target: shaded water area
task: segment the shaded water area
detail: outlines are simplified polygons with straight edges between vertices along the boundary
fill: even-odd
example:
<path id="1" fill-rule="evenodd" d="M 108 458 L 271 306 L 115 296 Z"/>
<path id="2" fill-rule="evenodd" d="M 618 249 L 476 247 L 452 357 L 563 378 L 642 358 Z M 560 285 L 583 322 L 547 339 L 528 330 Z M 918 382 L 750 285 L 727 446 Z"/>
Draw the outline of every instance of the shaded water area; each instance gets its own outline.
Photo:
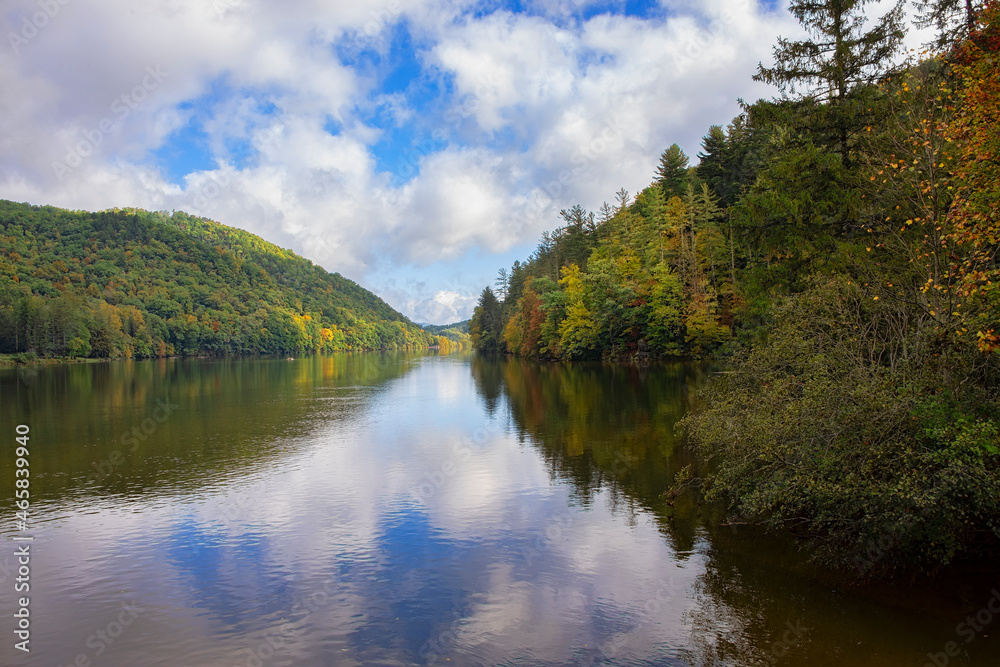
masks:
<path id="1" fill-rule="evenodd" d="M 224 666 L 337 665 L 1000 665 L 1000 615 L 988 611 L 992 587 L 1000 588 L 1000 574 L 861 588 L 809 566 L 786 541 L 720 523 L 720 508 L 700 506 L 687 494 L 671 505 L 663 494 L 688 459 L 673 428 L 708 369 L 688 364 L 653 366 L 547 364 L 428 353 L 372 353 L 296 359 L 165 360 L 0 370 L 0 415 L 3 437 L 0 488 L 5 516 L 0 526 L 0 665 Z M 15 535 L 31 535 L 30 596 L 31 654 L 15 650 Z M 30 425 L 31 514 L 26 531 L 17 532 L 14 517 L 14 440 L 16 424 Z"/>

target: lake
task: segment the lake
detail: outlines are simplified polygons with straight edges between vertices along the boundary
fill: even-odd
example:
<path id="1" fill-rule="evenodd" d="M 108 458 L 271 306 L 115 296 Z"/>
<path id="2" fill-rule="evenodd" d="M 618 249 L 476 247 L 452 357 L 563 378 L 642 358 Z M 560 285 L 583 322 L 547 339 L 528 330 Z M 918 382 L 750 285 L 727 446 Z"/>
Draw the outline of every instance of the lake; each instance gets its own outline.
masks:
<path id="1" fill-rule="evenodd" d="M 297 359 L 176 359 L 0 369 L 0 409 L 4 439 L 0 486 L 4 500 L 0 552 L 1 665 L 145 666 L 518 665 L 1000 665 L 1000 622 L 979 614 L 979 631 L 961 623 L 986 609 L 1000 575 L 956 576 L 937 581 L 858 587 L 811 567 L 788 541 L 722 522 L 721 509 L 682 493 L 673 503 L 664 495 L 678 470 L 690 462 L 673 428 L 712 369 L 696 365 L 547 364 L 420 352 L 351 354 Z M 16 425 L 30 427 L 30 516 L 22 531 L 14 519 Z M 20 595 L 30 595 L 30 655 L 15 649 L 15 617 Z M 30 544 L 30 593 L 14 593 L 18 545 Z"/>

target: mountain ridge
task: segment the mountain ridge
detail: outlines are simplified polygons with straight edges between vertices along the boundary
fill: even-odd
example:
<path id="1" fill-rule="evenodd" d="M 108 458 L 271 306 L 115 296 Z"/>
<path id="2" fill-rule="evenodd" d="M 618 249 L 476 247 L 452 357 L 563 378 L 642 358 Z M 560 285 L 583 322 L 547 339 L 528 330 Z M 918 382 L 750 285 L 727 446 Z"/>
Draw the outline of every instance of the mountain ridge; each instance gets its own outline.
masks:
<path id="1" fill-rule="evenodd" d="M 32 352 L 44 356 L 150 357 L 174 354 L 251 354 L 383 349 L 430 346 L 435 338 L 359 284 L 245 230 L 179 211 L 168 213 L 131 208 L 89 212 L 0 200 L 0 317 L 0 352 Z"/>

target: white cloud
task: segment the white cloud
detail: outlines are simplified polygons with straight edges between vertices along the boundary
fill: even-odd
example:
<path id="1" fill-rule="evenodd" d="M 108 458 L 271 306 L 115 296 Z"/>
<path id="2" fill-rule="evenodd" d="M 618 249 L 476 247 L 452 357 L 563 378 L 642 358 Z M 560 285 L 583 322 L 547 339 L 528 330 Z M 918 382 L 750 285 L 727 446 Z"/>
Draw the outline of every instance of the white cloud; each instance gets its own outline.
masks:
<path id="1" fill-rule="evenodd" d="M 477 295 L 464 295 L 458 292 L 442 290 L 437 292 L 429 299 L 421 301 L 412 301 L 407 304 L 408 308 L 412 313 L 411 319 L 423 322 L 443 324 L 448 324 L 465 320 L 470 318 L 477 301 Z"/>
<path id="2" fill-rule="evenodd" d="M 799 29 L 787 12 L 768 12 L 752 1 L 667 2 L 667 16 L 647 20 L 603 13 L 585 21 L 569 18 L 583 2 L 540 2 L 532 7 L 548 11 L 552 19 L 500 11 L 482 16 L 462 12 L 467 2 L 298 2 L 164 0 L 137 5 L 125 0 L 74 0 L 16 52 L 0 48 L 0 197 L 88 209 L 135 205 L 156 209 L 184 209 L 244 228 L 368 285 L 385 267 L 427 267 L 475 274 L 492 255 L 533 243 L 542 230 L 557 225 L 559 209 L 578 203 L 594 210 L 621 186 L 635 192 L 650 183 L 659 153 L 676 141 L 693 157 L 710 123 L 726 123 L 737 111 L 736 99 L 774 94 L 750 79 L 758 61 L 768 59 L 776 35 L 796 35 Z M 401 91 L 382 91 L 379 69 L 352 68 L 338 60 L 336 44 L 376 48 L 387 58 L 390 32 L 405 19 L 425 74 L 453 87 L 455 96 L 427 108 Z M 150 154 L 194 117 L 201 124 L 217 167 L 189 174 L 177 185 L 151 167 Z M 439 138 L 434 148 L 413 152 L 413 174 L 382 172 L 374 148 L 391 127 L 373 127 L 370 112 L 380 106 L 395 127 L 412 127 L 422 145 Z M 467 303 L 445 302 L 440 294 L 477 293 L 482 285 L 468 284 L 458 290 L 435 284 L 419 294 L 409 287 L 381 292 L 396 307 L 428 320 L 467 312 Z M 119 120 L 110 106 L 146 80 L 150 66 L 169 73 Z M 106 117 L 117 121 L 75 169 L 58 175 L 52 170 L 99 128 Z M 20 30 L 20 18 L 38 10 L 31 0 L 17 0 L 5 14 L 4 32 Z M 247 140 L 257 153 L 247 162 L 234 147 Z M 341 128 L 335 137 L 324 129 L 331 118 Z"/>

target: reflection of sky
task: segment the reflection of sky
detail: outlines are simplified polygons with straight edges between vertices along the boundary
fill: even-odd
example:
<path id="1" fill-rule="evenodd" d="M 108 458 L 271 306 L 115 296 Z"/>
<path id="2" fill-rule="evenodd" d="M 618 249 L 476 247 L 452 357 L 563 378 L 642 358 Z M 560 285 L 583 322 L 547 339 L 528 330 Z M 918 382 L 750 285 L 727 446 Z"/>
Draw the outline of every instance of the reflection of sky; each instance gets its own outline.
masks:
<path id="1" fill-rule="evenodd" d="M 52 509 L 60 518 L 40 528 L 33 573 L 39 577 L 36 613 L 38 649 L 31 659 L 64 665 L 87 649 L 86 638 L 115 619 L 122 602 L 136 599 L 146 610 L 95 665 L 245 665 L 251 649 L 279 636 L 281 648 L 262 665 L 472 664 L 691 664 L 691 614 L 713 610 L 708 622 L 739 633 L 725 602 L 699 600 L 697 581 L 706 573 L 706 543 L 683 561 L 672 552 L 655 518 L 640 511 L 634 522 L 619 514 L 619 500 L 603 488 L 586 508 L 574 503 L 571 484 L 554 480 L 538 451 L 503 429 L 504 399 L 494 417 L 487 417 L 465 363 L 428 357 L 376 392 L 364 387 L 316 388 L 313 430 L 276 462 L 248 468 L 246 475 L 180 493 L 169 502 L 158 496 L 117 506 L 107 500 L 88 509 L 77 504 Z M 480 428 L 492 435 L 470 450 L 461 449 Z M 0 664 L 30 664 L 0 648 Z M 350 408 L 329 410 L 331 400 Z"/>
<path id="2" fill-rule="evenodd" d="M 315 392 L 318 414 L 328 411 L 301 445 L 268 469 L 252 468 L 250 475 L 164 502 L 131 502 L 126 511 L 103 503 L 90 514 L 58 509 L 64 518 L 48 527 L 54 587 L 72 578 L 69 605 L 48 609 L 46 627 L 69 626 L 66 642 L 50 637 L 54 660 L 69 660 L 95 628 L 113 619 L 122 594 L 141 599 L 153 610 L 106 655 L 122 659 L 143 648 L 167 664 L 232 658 L 289 621 L 296 631 L 272 663 L 319 664 L 336 653 L 334 664 L 385 662 L 423 663 L 437 655 L 455 665 L 508 660 L 556 664 L 582 660 L 616 640 L 615 651 L 641 661 L 661 651 L 646 633 L 677 643 L 684 639 L 678 612 L 651 623 L 643 607 L 645 595 L 665 571 L 673 571 L 668 550 L 651 521 L 631 528 L 611 515 L 607 498 L 589 511 L 569 507 L 570 488 L 552 482 L 543 460 L 503 431 L 502 417 L 485 415 L 466 363 L 429 357 L 379 391 L 357 387 Z M 83 562 L 57 555 L 56 544 L 83 557 Z M 303 602 L 320 589 L 330 593 L 311 607 Z M 329 412 L 330 400 L 353 408 Z M 677 570 L 686 586 L 695 573 Z M 109 557 L 115 543 L 127 558 Z M 474 442 L 478 428 L 489 437 Z"/>
<path id="3" fill-rule="evenodd" d="M 194 601 L 197 607 L 216 618 L 224 626 L 241 633 L 254 627 L 260 618 L 268 618 L 289 607 L 291 588 L 288 573 L 274 563 L 272 557 L 271 538 L 265 533 L 246 533 L 234 540 L 200 521 L 192 514 L 179 517 L 163 547 L 164 556 L 177 573 L 176 583 L 185 590 L 195 592 Z"/>

